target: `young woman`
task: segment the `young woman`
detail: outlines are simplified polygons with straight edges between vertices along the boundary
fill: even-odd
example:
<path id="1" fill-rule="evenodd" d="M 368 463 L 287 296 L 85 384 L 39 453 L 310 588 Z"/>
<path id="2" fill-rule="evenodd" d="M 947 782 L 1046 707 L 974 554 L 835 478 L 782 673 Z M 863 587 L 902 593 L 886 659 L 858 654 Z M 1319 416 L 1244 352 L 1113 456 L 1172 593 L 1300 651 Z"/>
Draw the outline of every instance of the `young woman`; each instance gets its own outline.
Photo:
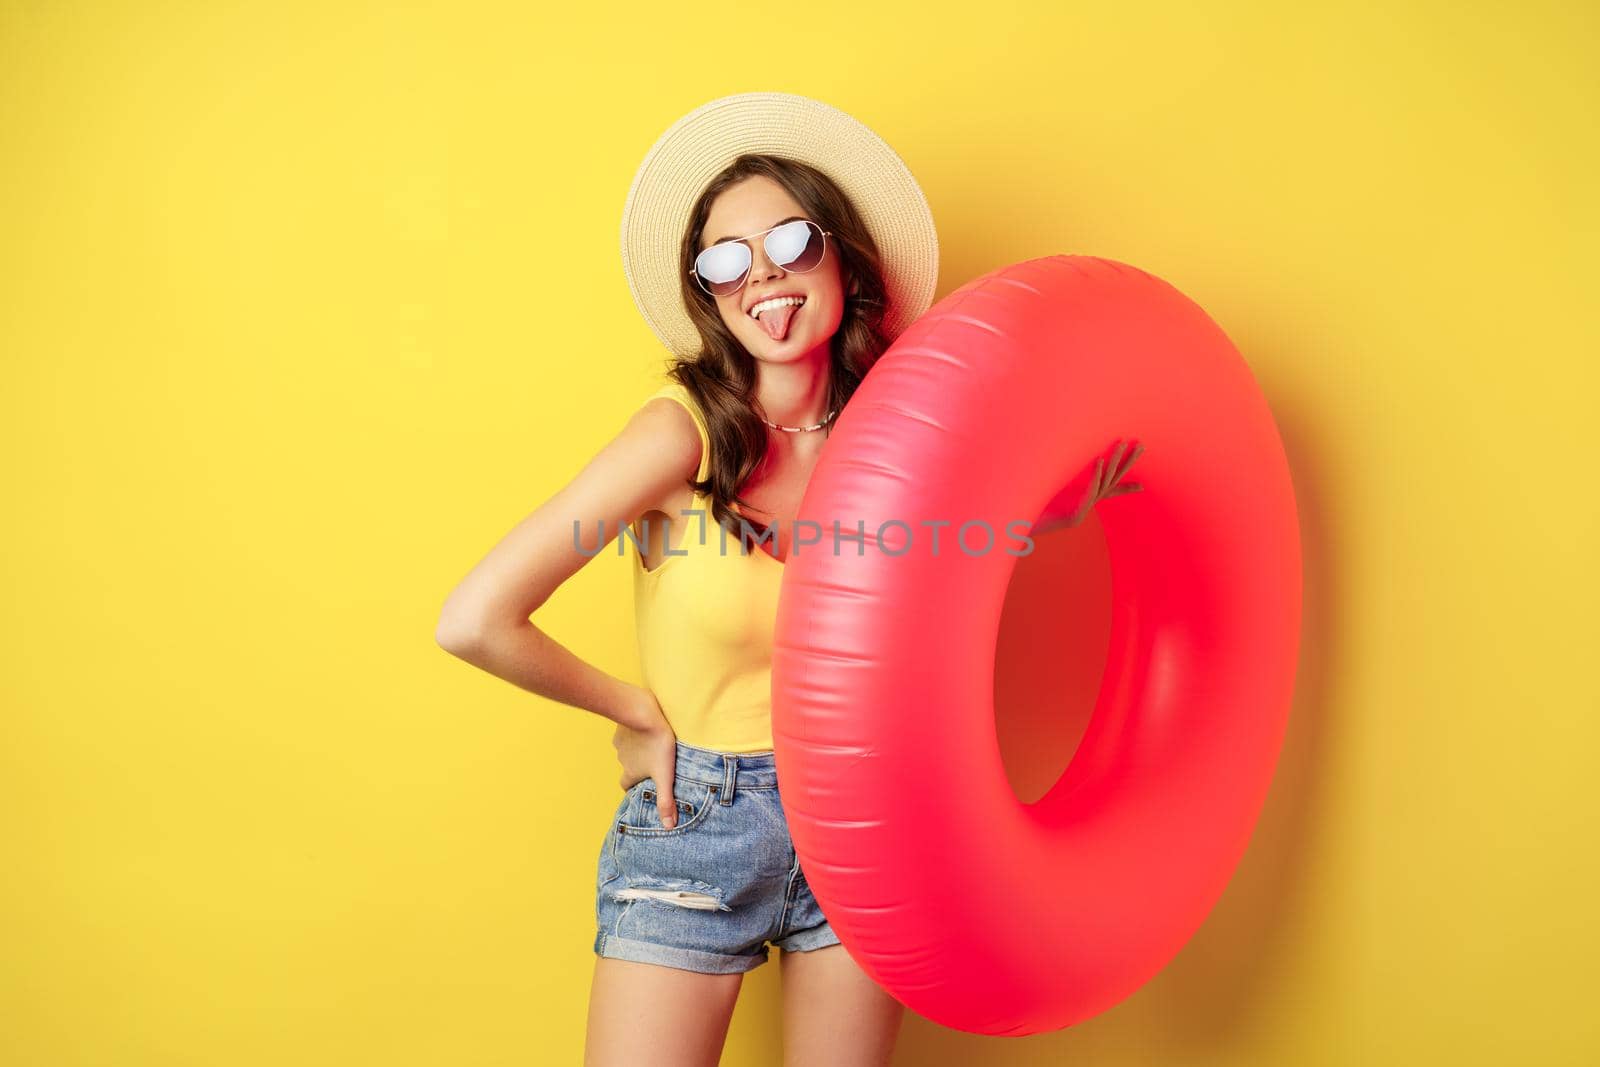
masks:
<path id="1" fill-rule="evenodd" d="M 786 94 L 752 93 L 715 101 L 678 120 L 641 165 L 624 214 L 624 267 L 644 318 L 676 357 L 667 379 L 573 480 L 508 534 L 457 587 L 444 607 L 436 636 L 445 649 L 539 695 L 610 718 L 625 792 L 606 830 L 596 873 L 596 954 L 586 1038 L 586 1064 L 717 1064 L 743 976 L 780 948 L 784 1064 L 888 1064 L 904 1008 L 866 975 L 840 943 L 807 885 L 784 818 L 770 725 L 771 648 L 778 593 L 801 497 L 840 410 L 894 336 L 928 308 L 937 274 L 937 244 L 926 200 L 897 156 L 855 119 L 815 101 Z M 528 616 L 623 529 L 636 550 L 632 566 L 643 686 L 628 685 L 581 660 L 533 625 Z M 1108 491 L 1098 467 L 1074 524 Z M 778 142 L 784 152 L 739 150 Z"/>
<path id="2" fill-rule="evenodd" d="M 889 341 L 883 330 L 889 298 L 877 244 L 848 195 L 819 168 L 773 154 L 743 153 L 713 177 L 691 204 L 678 244 L 681 300 L 701 343 L 671 366 L 667 381 L 572 481 L 506 536 L 458 586 L 443 609 L 437 640 L 459 657 L 542 695 L 611 718 L 624 795 L 606 832 L 597 873 L 595 963 L 587 1033 L 586 1063 L 716 1064 L 744 972 L 767 961 L 769 942 L 781 949 L 785 1063 L 887 1064 L 904 1008 L 866 976 L 843 948 L 806 884 L 784 819 L 770 733 L 770 656 L 777 595 L 801 497 L 838 412 Z M 534 626 L 527 616 L 591 557 L 625 526 L 636 549 L 635 598 L 644 687 L 626 684 L 579 659 Z"/>

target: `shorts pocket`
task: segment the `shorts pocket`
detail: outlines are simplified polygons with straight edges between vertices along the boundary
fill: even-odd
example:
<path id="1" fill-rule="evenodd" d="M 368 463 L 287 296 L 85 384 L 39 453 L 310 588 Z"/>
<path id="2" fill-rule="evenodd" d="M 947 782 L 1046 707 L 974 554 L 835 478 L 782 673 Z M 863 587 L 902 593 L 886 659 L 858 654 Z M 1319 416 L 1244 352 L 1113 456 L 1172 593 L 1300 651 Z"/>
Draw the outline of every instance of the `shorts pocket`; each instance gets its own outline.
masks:
<path id="1" fill-rule="evenodd" d="M 629 836 L 653 838 L 683 836 L 703 823 L 717 799 L 719 786 L 680 779 L 675 782 L 675 799 L 678 811 L 677 825 L 669 828 L 661 824 L 654 779 L 647 778 L 636 784 L 615 827 L 615 832 Z"/>

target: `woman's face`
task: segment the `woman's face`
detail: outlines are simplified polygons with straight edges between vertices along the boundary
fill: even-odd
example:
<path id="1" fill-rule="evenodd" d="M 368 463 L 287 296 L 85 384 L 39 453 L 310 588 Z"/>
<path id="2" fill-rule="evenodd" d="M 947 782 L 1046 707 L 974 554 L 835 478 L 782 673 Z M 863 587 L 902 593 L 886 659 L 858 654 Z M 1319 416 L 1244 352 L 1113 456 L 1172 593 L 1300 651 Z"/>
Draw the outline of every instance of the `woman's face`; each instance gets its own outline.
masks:
<path id="1" fill-rule="evenodd" d="M 789 273 L 769 260 L 763 244 L 765 237 L 750 237 L 769 229 L 792 216 L 807 218 L 807 213 L 779 183 L 765 176 L 752 176 L 723 191 L 711 205 L 697 252 L 729 238 L 747 238 L 753 262 L 743 287 L 731 295 L 712 297 L 726 326 L 756 360 L 787 363 L 815 353 L 826 359 L 827 347 L 842 320 L 844 296 L 840 265 L 831 236 L 825 240 L 825 256 L 815 268 L 802 273 Z M 753 318 L 749 311 L 769 298 L 792 295 L 805 298 L 803 306 L 778 307 Z"/>

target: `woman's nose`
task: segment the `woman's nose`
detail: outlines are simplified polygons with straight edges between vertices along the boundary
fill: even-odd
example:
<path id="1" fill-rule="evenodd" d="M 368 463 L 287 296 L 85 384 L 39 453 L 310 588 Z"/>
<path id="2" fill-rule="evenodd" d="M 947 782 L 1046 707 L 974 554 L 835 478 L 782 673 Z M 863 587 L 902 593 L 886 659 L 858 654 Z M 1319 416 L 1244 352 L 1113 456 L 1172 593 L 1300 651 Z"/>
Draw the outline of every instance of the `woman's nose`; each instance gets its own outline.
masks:
<path id="1" fill-rule="evenodd" d="M 781 269 L 773 263 L 762 248 L 758 247 L 752 251 L 752 263 L 750 271 L 750 278 L 760 277 L 765 278 L 781 273 Z"/>

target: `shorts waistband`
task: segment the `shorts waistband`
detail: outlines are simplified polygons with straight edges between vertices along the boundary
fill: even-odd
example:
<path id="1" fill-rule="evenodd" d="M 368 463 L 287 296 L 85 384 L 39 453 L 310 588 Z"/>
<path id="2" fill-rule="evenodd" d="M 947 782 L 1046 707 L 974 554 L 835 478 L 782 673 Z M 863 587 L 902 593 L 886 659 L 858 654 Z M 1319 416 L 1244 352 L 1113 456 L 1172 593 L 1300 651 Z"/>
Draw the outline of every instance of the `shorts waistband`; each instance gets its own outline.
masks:
<path id="1" fill-rule="evenodd" d="M 770 750 L 752 753 L 726 753 L 691 745 L 678 741 L 674 774 L 678 777 L 720 786 L 719 795 L 723 803 L 731 803 L 739 788 L 775 788 L 778 783 L 774 751 Z"/>

